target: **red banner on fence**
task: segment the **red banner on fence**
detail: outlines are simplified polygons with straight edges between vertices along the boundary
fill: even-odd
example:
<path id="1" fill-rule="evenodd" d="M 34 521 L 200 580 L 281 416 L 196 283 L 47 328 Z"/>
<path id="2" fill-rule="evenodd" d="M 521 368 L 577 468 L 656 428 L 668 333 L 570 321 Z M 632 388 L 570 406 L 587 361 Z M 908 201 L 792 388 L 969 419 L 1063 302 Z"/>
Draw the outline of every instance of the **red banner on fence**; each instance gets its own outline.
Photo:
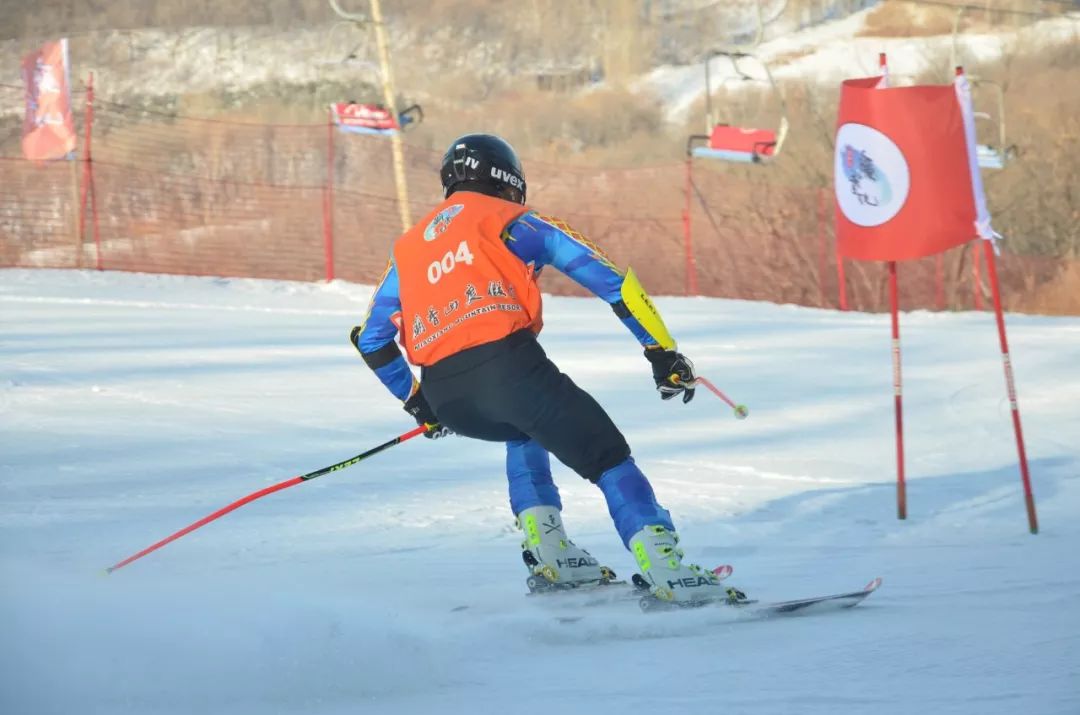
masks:
<path id="1" fill-rule="evenodd" d="M 880 76 L 843 82 L 835 145 L 835 171 L 837 251 L 845 257 L 864 260 L 908 260 L 936 254 L 980 236 L 992 238 L 975 157 L 973 122 L 967 81 L 961 74 L 954 85 L 883 88 Z"/>
<path id="2" fill-rule="evenodd" d="M 22 70 L 26 92 L 26 103 L 22 146 L 25 159 L 42 161 L 61 158 L 74 151 L 77 141 L 71 108 L 68 54 L 67 38 L 48 43 L 23 57 Z"/>

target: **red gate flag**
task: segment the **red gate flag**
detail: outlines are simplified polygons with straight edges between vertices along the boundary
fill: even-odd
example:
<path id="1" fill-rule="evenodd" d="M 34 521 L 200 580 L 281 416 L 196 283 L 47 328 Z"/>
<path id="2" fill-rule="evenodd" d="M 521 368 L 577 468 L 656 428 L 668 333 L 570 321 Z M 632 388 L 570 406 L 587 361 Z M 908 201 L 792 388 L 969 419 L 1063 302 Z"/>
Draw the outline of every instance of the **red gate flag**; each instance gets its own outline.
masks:
<path id="1" fill-rule="evenodd" d="M 843 81 L 835 145 L 834 178 L 836 205 L 837 251 L 852 259 L 892 261 L 914 259 L 939 253 L 976 237 L 991 239 L 998 237 L 990 226 L 975 149 L 974 120 L 967 78 L 959 71 L 953 85 L 886 88 L 882 76 Z"/>
<path id="2" fill-rule="evenodd" d="M 75 150 L 77 140 L 71 108 L 67 38 L 48 43 L 23 57 L 22 72 L 26 90 L 26 107 L 22 143 L 25 159 L 41 161 L 61 158 Z"/>

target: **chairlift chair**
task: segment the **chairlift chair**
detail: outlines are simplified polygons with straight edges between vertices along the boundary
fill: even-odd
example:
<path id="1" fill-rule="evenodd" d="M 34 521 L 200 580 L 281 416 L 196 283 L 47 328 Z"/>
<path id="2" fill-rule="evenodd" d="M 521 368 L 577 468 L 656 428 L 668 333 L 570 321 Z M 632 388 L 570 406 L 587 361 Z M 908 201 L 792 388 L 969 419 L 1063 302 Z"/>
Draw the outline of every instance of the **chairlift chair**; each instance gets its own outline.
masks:
<path id="1" fill-rule="evenodd" d="M 1016 153 L 1016 147 L 1006 144 L 1004 91 L 1000 84 L 987 80 L 981 80 L 969 74 L 968 77 L 973 87 L 984 85 L 992 87 L 996 93 L 998 142 L 996 146 L 991 144 L 976 144 L 976 155 L 978 167 L 988 169 L 1003 169 Z M 961 65 L 959 45 L 958 40 L 961 34 L 961 20 L 968 6 L 959 6 L 954 17 L 950 55 L 951 68 Z M 976 119 L 995 120 L 988 113 L 975 111 Z"/>
<path id="2" fill-rule="evenodd" d="M 423 121 L 423 109 L 417 104 L 413 104 L 395 114 L 382 103 L 366 103 L 350 100 L 343 102 L 338 102 L 331 105 L 333 120 L 340 130 L 353 133 L 388 135 L 392 135 L 404 130 L 411 125 L 415 126 Z M 371 23 L 365 15 L 343 11 L 335 0 L 329 0 L 331 6 L 344 20 L 337 22 L 331 27 L 326 44 L 327 48 L 335 48 L 335 34 L 338 30 L 353 31 L 358 26 L 363 26 Z M 357 57 L 362 44 L 354 44 L 346 55 L 336 62 L 326 61 L 323 65 L 346 64 L 363 67 L 365 71 L 370 71 L 375 64 Z"/>
<path id="3" fill-rule="evenodd" d="M 337 102 L 331 106 L 334 122 L 340 130 L 353 133 L 389 135 L 403 131 L 408 127 L 422 122 L 424 114 L 419 104 L 413 104 L 395 115 L 381 104 L 349 102 Z"/>
<path id="4" fill-rule="evenodd" d="M 767 65 L 752 54 L 742 51 L 720 50 L 709 54 L 705 60 L 706 120 L 708 134 L 689 136 L 687 143 L 688 156 L 744 163 L 766 163 L 780 154 L 789 126 L 784 99 Z M 740 80 L 755 80 L 738 65 L 740 60 L 751 59 L 757 62 L 763 69 L 773 93 L 778 98 L 781 109 L 781 118 L 777 130 L 739 127 L 724 123 L 714 123 L 713 119 L 710 63 L 713 57 L 727 57 Z"/>
<path id="5" fill-rule="evenodd" d="M 976 144 L 978 167 L 992 169 L 1002 169 L 1015 157 L 1017 147 L 1008 145 L 1006 139 L 1004 92 L 1000 84 L 991 81 L 979 79 L 969 75 L 972 85 L 976 87 L 984 85 L 992 87 L 996 95 L 997 113 L 996 119 L 987 112 L 979 111 L 974 112 L 975 118 L 995 122 L 997 126 L 997 144 Z"/>
<path id="6" fill-rule="evenodd" d="M 424 118 L 423 110 L 419 104 L 414 104 L 398 112 L 398 121 L 400 128 L 404 131 L 408 126 L 418 124 L 422 122 Z"/>

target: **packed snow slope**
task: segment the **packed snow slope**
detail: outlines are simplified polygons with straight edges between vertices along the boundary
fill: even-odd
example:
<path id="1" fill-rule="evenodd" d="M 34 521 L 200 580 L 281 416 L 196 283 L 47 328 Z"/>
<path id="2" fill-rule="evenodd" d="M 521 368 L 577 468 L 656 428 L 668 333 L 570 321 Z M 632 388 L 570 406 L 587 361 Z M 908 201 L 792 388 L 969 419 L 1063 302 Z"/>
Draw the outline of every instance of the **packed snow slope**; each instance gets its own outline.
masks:
<path id="1" fill-rule="evenodd" d="M 0 277 L 0 711 L 6 714 L 305 713 L 681 712 L 738 714 L 941 713 L 1075 715 L 1080 709 L 1080 319 L 1021 316 L 1007 318 L 1042 531 L 1029 535 L 996 334 L 991 314 L 904 314 L 902 321 L 910 518 L 896 520 L 889 317 L 710 299 L 659 299 L 668 323 L 699 371 L 752 409 L 745 422 L 706 392 L 687 405 L 659 401 L 640 350 L 606 306 L 594 299 L 550 298 L 543 342 L 553 359 L 611 412 L 680 528 L 688 557 L 709 565 L 733 563 L 732 583 L 767 601 L 853 589 L 880 575 L 883 589 L 852 611 L 753 621 L 724 608 L 645 616 L 632 602 L 585 610 L 525 596 L 518 535 L 507 507 L 501 446 L 458 439 L 408 441 L 361 464 L 258 500 L 107 577 L 101 569 L 246 494 L 351 456 L 413 427 L 355 353 L 346 334 L 365 314 L 367 287 L 94 273 L 4 270 Z M 632 569 L 595 488 L 556 464 L 572 538 L 627 577 Z"/>

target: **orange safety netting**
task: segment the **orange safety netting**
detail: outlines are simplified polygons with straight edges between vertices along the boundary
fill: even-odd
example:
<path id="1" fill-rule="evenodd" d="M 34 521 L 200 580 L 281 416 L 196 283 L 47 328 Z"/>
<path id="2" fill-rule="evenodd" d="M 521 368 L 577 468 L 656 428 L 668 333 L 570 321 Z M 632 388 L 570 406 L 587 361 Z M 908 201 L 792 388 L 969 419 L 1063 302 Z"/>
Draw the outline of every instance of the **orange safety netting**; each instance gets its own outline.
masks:
<path id="1" fill-rule="evenodd" d="M 37 164 L 19 158 L 17 131 L 0 142 L 0 266 L 81 268 L 315 281 L 332 277 L 372 283 L 382 274 L 392 242 L 401 230 L 388 137 L 340 133 L 328 125 L 263 124 L 190 118 L 98 100 L 94 103 L 90 136 L 92 173 L 86 168 L 84 91 L 73 99 L 80 138 L 77 160 Z M 731 170 L 696 159 L 690 176 L 684 163 L 625 169 L 568 166 L 554 159 L 524 158 L 532 207 L 561 218 L 598 245 L 620 266 L 632 265 L 652 294 L 694 294 L 833 307 L 842 301 L 832 235 L 832 197 L 825 189 L 777 185 L 765 169 Z M 901 264 L 902 307 L 968 307 L 982 300 L 968 248 L 944 256 Z M 440 153 L 406 145 L 405 158 L 411 218 L 417 220 L 442 197 L 438 180 Z M 843 277 L 844 298 L 851 309 L 885 310 L 885 270 L 879 265 L 847 262 Z M 1007 296 L 1052 278 L 1063 262 L 1005 255 L 999 267 Z M 580 295 L 584 291 L 560 275 L 544 277 L 544 291 Z M 21 88 L 0 85 L 0 103 L 21 103 Z"/>

